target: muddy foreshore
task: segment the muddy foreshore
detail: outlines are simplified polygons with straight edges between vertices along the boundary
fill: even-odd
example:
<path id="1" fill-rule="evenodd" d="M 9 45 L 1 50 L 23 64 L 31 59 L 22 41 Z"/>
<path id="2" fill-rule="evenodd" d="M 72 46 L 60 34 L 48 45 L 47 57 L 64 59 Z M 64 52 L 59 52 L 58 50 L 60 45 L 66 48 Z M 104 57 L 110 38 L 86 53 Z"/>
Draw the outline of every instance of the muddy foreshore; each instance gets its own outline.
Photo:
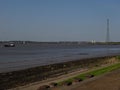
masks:
<path id="1" fill-rule="evenodd" d="M 8 72 L 4 73 L 0 73 L 0 90 L 3 90 L 16 87 L 19 86 L 25 85 L 31 83 L 39 81 L 46 80 L 48 78 L 59 76 L 67 73 L 78 68 L 81 68 L 97 66 L 101 65 L 105 63 L 108 63 L 109 58 L 116 57 L 114 56 L 105 56 L 103 57 L 91 58 L 87 59 L 77 60 L 66 62 L 53 64 L 42 66 L 40 66 L 36 67 L 23 70 Z"/>

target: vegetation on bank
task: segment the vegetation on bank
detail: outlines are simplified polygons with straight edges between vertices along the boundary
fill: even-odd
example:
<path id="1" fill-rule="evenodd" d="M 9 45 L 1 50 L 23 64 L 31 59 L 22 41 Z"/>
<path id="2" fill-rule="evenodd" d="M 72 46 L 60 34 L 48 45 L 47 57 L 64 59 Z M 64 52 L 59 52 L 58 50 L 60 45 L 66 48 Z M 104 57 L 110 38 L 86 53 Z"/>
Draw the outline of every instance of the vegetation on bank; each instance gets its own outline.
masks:
<path id="1" fill-rule="evenodd" d="M 88 78 L 95 77 L 93 76 L 98 76 L 108 72 L 110 72 L 114 70 L 120 69 L 120 63 L 118 63 L 116 64 L 102 68 L 95 70 L 85 73 L 78 75 L 72 78 L 70 78 L 61 82 L 58 82 L 59 85 L 61 85 L 65 83 L 70 83 L 77 79 L 84 80 Z M 117 56 L 117 58 L 120 57 L 120 56 Z M 120 61 L 120 58 L 119 59 Z"/>

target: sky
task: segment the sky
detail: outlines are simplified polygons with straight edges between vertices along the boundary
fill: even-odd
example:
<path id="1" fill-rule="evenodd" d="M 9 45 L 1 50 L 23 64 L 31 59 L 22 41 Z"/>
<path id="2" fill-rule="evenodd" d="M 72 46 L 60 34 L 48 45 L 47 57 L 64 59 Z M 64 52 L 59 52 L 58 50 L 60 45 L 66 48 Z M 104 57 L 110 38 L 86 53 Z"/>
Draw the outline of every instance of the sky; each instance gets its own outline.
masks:
<path id="1" fill-rule="evenodd" d="M 0 41 L 9 40 L 20 40 L 27 41 L 25 40 L 34 41 L 93 41 L 91 40 L 100 41 L 105 41 L 106 39 L 106 28 L 107 18 L 109 18 L 110 22 L 110 41 L 120 41 L 120 13 L 120 0 L 0 0 Z"/>

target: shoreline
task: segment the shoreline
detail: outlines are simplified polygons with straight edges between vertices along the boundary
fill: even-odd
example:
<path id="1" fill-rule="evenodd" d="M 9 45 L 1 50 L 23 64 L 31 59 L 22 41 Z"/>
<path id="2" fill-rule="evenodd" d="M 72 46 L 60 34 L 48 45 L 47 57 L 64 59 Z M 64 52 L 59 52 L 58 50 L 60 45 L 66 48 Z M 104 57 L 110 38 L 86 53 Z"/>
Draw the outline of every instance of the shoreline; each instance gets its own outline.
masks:
<path id="1" fill-rule="evenodd" d="M 39 67 L 37 68 L 51 65 L 55 65 L 56 64 L 57 65 L 62 64 L 66 63 L 64 64 L 71 62 L 75 63 L 76 62 L 82 60 L 80 61 L 92 59 L 102 58 L 103 56 L 103 58 L 106 57 L 112 57 L 120 55 L 118 54 L 114 54 L 112 55 L 98 56 L 88 57 L 84 58 L 80 58 L 79 60 L 79 58 L 75 59 L 76 58 L 72 59 L 67 60 L 69 61 L 65 61 L 54 63 L 56 62 L 52 63 L 40 65 L 37 65 L 36 63 L 35 67 L 33 64 L 33 66 L 29 66 L 25 67 L 27 66 L 22 67 L 22 65 L 20 69 L 18 65 L 18 67 L 11 67 L 11 65 L 8 69 L 2 70 L 0 69 L 1 70 L 0 73 L 0 74 L 3 73 L 7 73 L 11 72 L 22 71 L 30 69 L 33 69 Z M 3 62 L 3 64 L 4 64 L 4 63 Z M 8 64 L 8 66 L 9 66 L 9 65 Z"/>
<path id="2" fill-rule="evenodd" d="M 99 69 L 100 68 L 111 66 L 112 64 L 116 64 L 117 62 L 112 61 L 116 58 L 112 57 L 114 58 L 110 58 L 110 60 L 108 60 L 113 62 L 103 65 L 102 65 L 98 67 L 87 68 L 83 68 L 78 70 L 74 70 L 74 72 L 71 72 L 67 74 L 52 78 L 48 78 L 47 80 L 40 81 L 33 83 L 23 86 L 11 89 L 8 90 L 37 90 L 40 86 L 44 85 L 48 85 L 53 82 L 58 82 L 66 80 L 67 78 L 71 78 L 75 76 L 81 74 L 79 73 L 84 73 Z"/>
<path id="3" fill-rule="evenodd" d="M 3 89 L 7 89 L 14 88 L 20 86 L 25 86 L 25 85 L 39 81 L 41 81 L 45 80 L 49 78 L 57 77 L 68 73 L 73 70 L 73 71 L 79 68 L 83 69 L 84 68 L 88 67 L 88 66 L 90 67 L 98 65 L 102 65 L 103 63 L 107 63 L 108 59 L 116 56 L 110 56 L 108 57 L 103 57 L 93 58 L 81 60 L 72 61 L 61 63 L 54 64 L 43 66 L 32 68 L 31 68 L 24 70 L 10 72 L 4 73 L 0 73 L 0 88 Z"/>

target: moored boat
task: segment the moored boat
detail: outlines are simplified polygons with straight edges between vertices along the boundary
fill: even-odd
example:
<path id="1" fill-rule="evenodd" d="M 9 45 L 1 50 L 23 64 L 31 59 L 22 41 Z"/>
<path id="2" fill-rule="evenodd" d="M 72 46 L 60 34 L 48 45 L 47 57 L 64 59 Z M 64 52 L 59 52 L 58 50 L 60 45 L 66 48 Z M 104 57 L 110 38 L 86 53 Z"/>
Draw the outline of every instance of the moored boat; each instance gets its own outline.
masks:
<path id="1" fill-rule="evenodd" d="M 11 43 L 12 44 L 5 44 L 4 47 L 15 47 L 15 44 Z"/>

